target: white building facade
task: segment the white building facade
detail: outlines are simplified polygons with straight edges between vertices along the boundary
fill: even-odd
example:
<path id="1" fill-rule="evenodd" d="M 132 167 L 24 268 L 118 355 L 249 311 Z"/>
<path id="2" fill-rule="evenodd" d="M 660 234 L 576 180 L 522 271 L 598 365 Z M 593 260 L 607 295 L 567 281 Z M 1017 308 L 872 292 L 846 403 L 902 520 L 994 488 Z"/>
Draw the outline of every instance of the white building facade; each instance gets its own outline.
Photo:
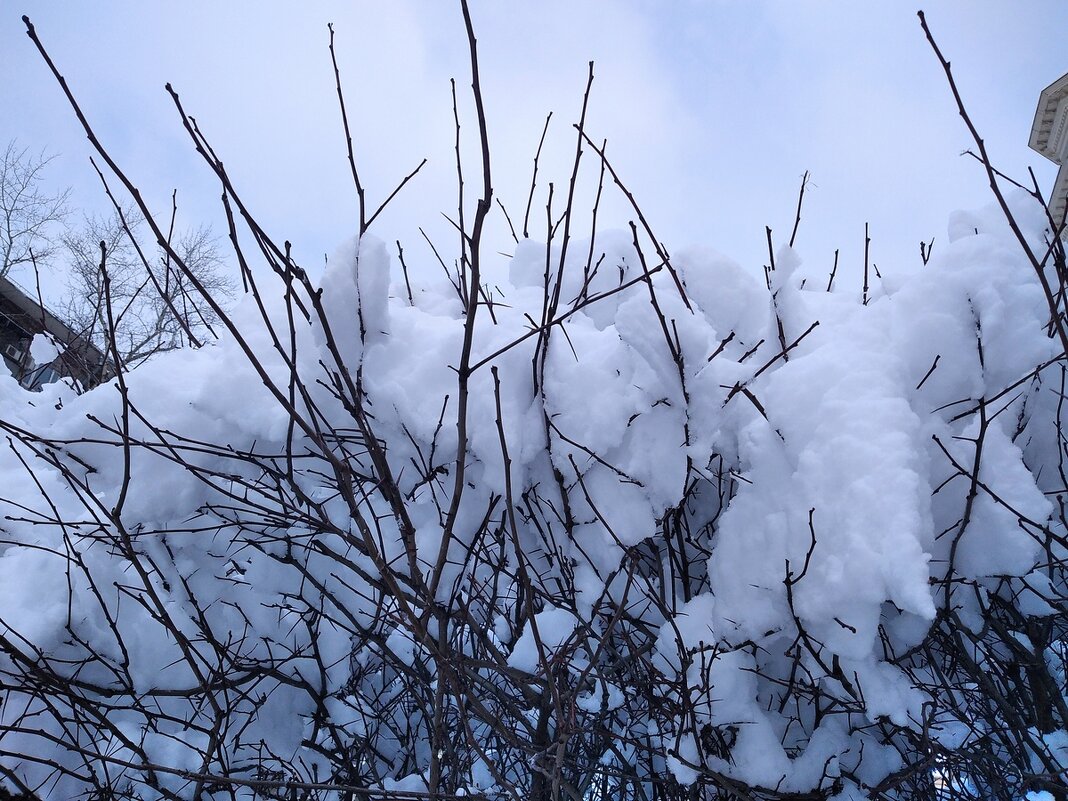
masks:
<path id="1" fill-rule="evenodd" d="M 1031 148 L 1060 166 L 1052 194 L 1048 199 L 1049 207 L 1055 222 L 1060 225 L 1065 218 L 1065 210 L 1068 203 L 1068 73 L 1042 91 L 1033 124 L 1029 142 Z"/>

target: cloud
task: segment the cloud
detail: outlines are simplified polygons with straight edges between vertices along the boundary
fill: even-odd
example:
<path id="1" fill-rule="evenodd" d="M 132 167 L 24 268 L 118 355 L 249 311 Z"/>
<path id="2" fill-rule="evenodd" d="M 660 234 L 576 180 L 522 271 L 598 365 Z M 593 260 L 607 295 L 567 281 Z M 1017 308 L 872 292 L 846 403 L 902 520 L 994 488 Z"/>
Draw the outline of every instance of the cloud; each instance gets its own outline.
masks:
<path id="1" fill-rule="evenodd" d="M 915 263 L 918 237 L 940 236 L 949 210 L 985 202 L 982 174 L 958 154 L 969 142 L 911 9 L 887 4 L 685 2 L 669 6 L 635 0 L 608 5 L 587 0 L 534 4 L 473 3 L 494 159 L 494 188 L 515 219 L 523 214 L 535 147 L 547 112 L 555 112 L 541 167 L 561 198 L 569 173 L 588 60 L 597 62 L 588 125 L 592 137 L 608 137 L 610 157 L 639 199 L 661 238 L 674 245 L 709 243 L 757 271 L 764 258 L 764 224 L 786 236 L 802 171 L 814 174 L 799 243 L 813 270 L 841 246 L 847 261 L 858 261 L 864 220 L 873 222 L 879 258 L 886 266 Z M 438 212 L 456 212 L 450 76 L 457 78 L 464 154 L 472 155 L 476 137 L 462 18 L 453 4 L 427 2 L 290 4 L 193 2 L 172 6 L 127 1 L 100 7 L 28 4 L 39 31 L 113 153 L 163 212 L 176 185 L 188 220 L 218 219 L 218 186 L 194 155 L 162 86 L 170 80 L 204 127 L 250 205 L 279 239 L 291 239 L 301 260 L 312 266 L 354 230 L 355 207 L 328 55 L 326 23 L 333 20 L 361 173 L 371 198 L 380 199 L 425 156 L 430 163 L 381 221 L 381 236 L 401 239 L 421 261 L 419 225 L 449 246 L 456 238 Z M 928 14 L 995 155 L 1016 175 L 1035 163 L 1043 180 L 1053 172 L 1025 149 L 1037 92 L 1062 71 L 1056 33 L 1068 13 L 1053 1 L 1012 7 L 956 1 L 935 3 Z M 14 15 L 0 17 L 0 49 L 4 73 L 18 77 L 0 84 L 0 113 L 13 137 L 63 153 L 54 179 L 75 185 L 79 202 L 100 203 L 83 138 Z M 588 210 L 595 186 L 596 162 L 588 152 L 578 208 Z M 618 198 L 604 205 L 605 224 L 624 226 L 631 213 Z M 466 161 L 467 198 L 474 200 L 479 181 L 476 158 Z M 504 221 L 494 216 L 494 243 L 506 246 Z M 545 195 L 536 200 L 538 226 L 543 227 Z"/>

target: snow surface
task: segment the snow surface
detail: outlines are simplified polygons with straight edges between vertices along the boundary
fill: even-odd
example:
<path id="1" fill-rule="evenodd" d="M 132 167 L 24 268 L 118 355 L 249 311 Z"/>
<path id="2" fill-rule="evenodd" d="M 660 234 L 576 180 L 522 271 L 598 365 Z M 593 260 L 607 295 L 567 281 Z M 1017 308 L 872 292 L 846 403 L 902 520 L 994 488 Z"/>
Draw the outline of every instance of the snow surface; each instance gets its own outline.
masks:
<path id="1" fill-rule="evenodd" d="M 1029 434 L 1049 425 L 1055 402 L 1041 381 L 1028 380 L 1002 398 L 986 430 L 978 494 L 966 529 L 954 535 L 971 484 L 945 454 L 971 469 L 978 418 L 956 416 L 1006 388 L 1058 354 L 1043 329 L 1049 312 L 1033 272 L 993 210 L 953 215 L 951 236 L 925 269 L 879 291 L 866 307 L 855 294 L 803 289 L 800 256 L 782 248 L 770 296 L 761 279 L 713 251 L 692 248 L 674 259 L 690 309 L 664 269 L 651 282 L 675 342 L 667 341 L 644 281 L 575 313 L 548 338 L 540 386 L 532 378 L 536 336 L 491 359 L 500 376 L 500 417 L 512 467 L 506 478 L 490 364 L 471 375 L 466 491 L 455 530 L 477 531 L 491 497 L 565 485 L 575 529 L 550 564 L 537 531 L 519 516 L 519 543 L 546 577 L 568 568 L 570 598 L 546 591 L 539 611 L 516 630 L 505 616 L 487 624 L 510 669 L 540 675 L 599 635 L 593 609 L 624 591 L 613 576 L 636 545 L 649 544 L 653 564 L 666 559 L 654 546 L 663 519 L 686 502 L 691 531 L 707 531 L 708 556 L 691 565 L 692 590 L 666 589 L 677 601 L 666 616 L 652 601 L 632 609 L 656 630 L 655 665 L 667 677 L 686 676 L 698 720 L 649 722 L 649 734 L 679 782 L 693 782 L 697 763 L 751 784 L 805 792 L 843 770 L 872 785 L 900 765 L 898 754 L 873 734 L 837 715 L 790 725 L 792 710 L 779 711 L 771 678 L 789 675 L 799 624 L 821 645 L 823 663 L 841 665 L 838 676 L 827 675 L 810 653 L 800 659 L 832 697 L 861 690 L 866 718 L 919 728 L 925 697 L 885 656 L 884 638 L 900 651 L 917 644 L 946 598 L 931 587 L 951 569 L 968 578 L 1019 576 L 1032 587 L 1035 614 L 1043 614 L 1038 527 L 1053 511 L 1036 478 L 1052 451 Z M 298 571 L 280 543 L 234 526 L 206 535 L 183 531 L 228 489 L 175 465 L 166 447 L 135 447 L 121 519 L 157 568 L 141 577 L 107 540 L 118 536 L 106 518 L 123 485 L 123 451 L 107 428 L 119 426 L 122 404 L 114 382 L 78 396 L 59 383 L 34 396 L 0 375 L 0 404 L 6 424 L 55 441 L 51 456 L 16 443 L 0 452 L 4 520 L 0 532 L 0 634 L 32 652 L 61 657 L 80 652 L 71 630 L 102 655 L 79 678 L 106 686 L 113 679 L 100 665 L 127 660 L 136 691 L 194 686 L 201 681 L 175 647 L 177 632 L 208 666 L 218 660 L 198 635 L 203 613 L 217 637 L 244 636 L 246 663 L 309 647 L 308 617 L 279 601 L 314 594 L 303 574 L 319 578 L 324 591 L 314 637 L 325 672 L 306 659 L 285 662 L 293 682 L 265 681 L 262 699 L 248 697 L 246 727 L 229 747 L 237 761 L 260 741 L 289 764 L 318 765 L 324 758 L 301 744 L 308 721 L 325 714 L 356 737 L 362 713 L 346 700 L 351 636 L 337 608 L 368 616 L 357 577 L 309 546 Z M 415 466 L 432 450 L 436 464 L 453 469 L 458 443 L 454 418 L 464 317 L 449 287 L 417 286 L 412 306 L 383 243 L 369 237 L 346 245 L 331 261 L 320 286 L 329 324 L 297 322 L 297 362 L 325 422 L 353 426 L 329 389 L 330 342 L 335 342 L 361 390 L 409 508 L 420 564 L 433 565 L 441 548 L 452 474 L 424 481 Z M 289 374 L 250 298 L 233 315 L 265 373 L 257 373 L 232 335 L 203 348 L 164 354 L 127 375 L 134 437 L 158 444 L 174 437 L 270 454 L 285 450 L 290 418 L 263 378 L 286 388 Z M 492 277 L 503 301 L 477 317 L 472 364 L 515 341 L 542 315 L 546 246 L 526 240 Z M 135 715 L 116 722 L 154 763 L 196 770 L 200 734 L 180 727 L 178 712 L 154 726 Z M 606 233 L 595 244 L 606 256 L 588 294 L 612 290 L 641 271 L 629 234 Z M 296 479 L 338 532 L 356 531 L 345 503 L 319 470 L 306 470 Z M 2 736 L 4 753 L 27 752 L 77 766 L 82 759 L 25 729 Z M 591 713 L 628 704 L 628 688 L 597 678 L 579 689 L 578 706 Z M 190 448 L 188 461 L 254 483 L 252 468 L 219 452 Z M 693 728 L 706 723 L 736 732 L 729 759 L 701 752 Z M 381 645 L 406 665 L 423 665 L 428 657 L 408 633 L 395 628 Z M 587 245 L 570 247 L 561 295 L 565 304 L 579 295 Z M 379 515 L 384 560 L 401 564 L 406 556 L 394 519 Z M 458 557 L 443 571 L 440 598 L 461 598 L 470 579 Z M 35 783 L 48 768 L 0 755 L 0 764 Z M 295 524 L 289 534 L 341 548 L 339 534 Z M 328 710 L 315 709 L 298 681 L 321 687 L 332 697 Z M 384 780 L 385 788 L 424 789 L 419 772 Z M 62 777 L 48 790 L 54 798 L 74 797 L 78 783 Z M 9 727 L 24 710 L 9 692 L 0 723 Z M 479 760 L 470 787 L 493 787 L 492 772 Z M 1032 236 L 1042 229 L 1035 209 L 1016 201 Z M 283 331 L 287 312 L 277 291 L 268 312 Z M 134 757 L 119 740 L 82 745 Z M 819 323 L 782 359 L 776 314 L 788 345 Z M 354 566 L 377 576 L 372 560 L 351 550 Z M 79 492 L 51 462 L 53 458 L 84 483 Z M 733 482 L 726 498 L 715 491 L 717 471 Z M 170 775 L 162 783 L 188 794 L 185 781 Z M 43 715 L 33 725 L 54 734 L 56 725 Z M 966 618 L 975 600 L 952 598 Z M 297 430 L 298 451 L 318 447 Z M 87 569 L 68 570 L 74 551 Z M 113 628 L 126 632 L 124 657 Z M 198 609 L 192 597 L 221 601 Z M 445 545 L 461 556 L 463 540 Z M 0 671 L 16 670 L 5 654 Z"/>

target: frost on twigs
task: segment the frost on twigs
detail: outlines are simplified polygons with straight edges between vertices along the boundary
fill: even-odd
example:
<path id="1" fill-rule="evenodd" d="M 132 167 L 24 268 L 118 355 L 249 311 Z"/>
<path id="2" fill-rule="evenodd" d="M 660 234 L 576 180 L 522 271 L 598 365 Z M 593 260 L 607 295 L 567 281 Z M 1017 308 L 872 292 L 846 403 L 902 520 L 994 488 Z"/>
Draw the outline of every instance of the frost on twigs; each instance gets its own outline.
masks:
<path id="1" fill-rule="evenodd" d="M 919 273 L 862 291 L 819 291 L 792 247 L 776 250 L 766 280 L 708 249 L 669 254 L 601 148 L 592 169 L 631 202 L 632 224 L 578 235 L 579 207 L 558 208 L 542 241 L 523 237 L 509 261 L 491 259 L 480 238 L 492 201 L 488 145 L 482 136 L 482 196 L 463 207 L 464 233 L 453 262 L 398 247 L 398 258 L 369 230 L 341 249 L 316 282 L 252 221 L 209 145 L 178 104 L 189 133 L 226 188 L 226 212 L 252 226 L 263 267 L 236 253 L 250 288 L 208 346 L 165 353 L 54 410 L 0 377 L 6 450 L 0 456 L 0 772 L 9 791 L 53 798 L 293 798 L 730 799 L 931 798 L 939 785 L 967 798 L 1018 798 L 1027 791 L 1063 797 L 1065 545 L 1062 415 L 1064 255 L 1039 202 L 1023 192 L 1005 200 L 1011 226 L 997 209 L 974 212 L 973 232 L 937 249 Z M 485 133 L 473 32 L 470 36 L 478 128 Z M 590 139 L 579 125 L 575 171 Z"/>

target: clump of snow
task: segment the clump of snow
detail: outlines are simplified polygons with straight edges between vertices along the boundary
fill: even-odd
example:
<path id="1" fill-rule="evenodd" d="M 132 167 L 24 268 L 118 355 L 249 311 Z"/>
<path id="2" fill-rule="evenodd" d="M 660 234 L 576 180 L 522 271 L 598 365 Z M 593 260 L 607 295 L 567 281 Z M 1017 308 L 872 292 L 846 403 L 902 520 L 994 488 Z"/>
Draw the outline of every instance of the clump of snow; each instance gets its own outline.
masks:
<path id="1" fill-rule="evenodd" d="M 629 710 L 627 687 L 596 671 L 608 609 L 621 605 L 649 642 L 650 695 L 672 704 L 684 693 L 693 716 L 656 720 L 631 710 L 665 769 L 684 785 L 711 769 L 740 782 L 788 791 L 826 790 L 845 773 L 871 786 L 899 767 L 900 757 L 868 723 L 922 728 L 926 696 L 887 655 L 918 644 L 948 598 L 934 589 L 947 576 L 1018 581 L 1027 615 L 1048 613 L 1037 532 L 1054 508 L 1038 476 L 1050 451 L 1020 435 L 1049 423 L 1052 405 L 1031 381 L 984 414 L 968 413 L 1058 354 L 1045 329 L 1048 312 L 1034 273 L 990 210 L 953 217 L 951 239 L 926 268 L 865 304 L 800 287 L 794 251 L 780 251 L 770 294 L 759 278 L 713 251 L 694 249 L 674 259 L 685 298 L 667 269 L 587 307 L 580 302 L 639 276 L 640 261 L 627 235 L 609 232 L 595 242 L 601 266 L 589 273 L 585 246 L 569 249 L 559 295 L 571 315 L 543 337 L 526 335 L 543 318 L 546 283 L 554 287 L 560 250 L 525 240 L 491 278 L 505 300 L 476 317 L 465 444 L 459 441 L 457 368 L 466 319 L 454 298 L 417 286 L 414 304 L 389 294 L 391 261 L 384 244 L 368 235 L 347 245 L 331 260 L 320 285 L 326 320 L 301 321 L 279 352 L 251 300 L 233 312 L 245 336 L 163 356 L 129 374 L 131 470 L 117 437 L 124 406 L 114 381 L 55 407 L 32 404 L 12 380 L 0 375 L 0 399 L 8 425 L 49 438 L 51 457 L 24 441 L 0 453 L 4 540 L 0 548 L 0 609 L 5 637 L 34 653 L 76 664 L 84 641 L 98 649 L 80 679 L 106 684 L 110 667 L 123 664 L 137 693 L 162 690 L 163 723 L 130 713 L 114 753 L 136 741 L 149 761 L 191 770 L 209 705 L 189 709 L 179 690 L 209 682 L 196 672 L 270 666 L 238 705 L 246 725 L 227 758 L 239 763 L 261 745 L 285 764 L 328 765 L 308 740 L 336 725 L 352 743 L 376 724 L 358 694 L 388 699 L 404 691 L 400 676 L 432 669 L 435 645 L 377 613 L 367 588 L 389 569 L 418 588 L 440 562 L 435 603 L 481 617 L 482 634 L 453 647 L 482 657 L 487 676 L 545 676 L 558 668 L 578 680 L 576 715 Z M 380 770 L 410 770 L 381 782 L 384 790 L 426 790 L 427 748 L 385 738 Z M 784 702 L 784 686 L 801 674 L 848 714 L 821 716 Z M 42 738 L 23 730 L 3 745 L 71 765 L 78 760 L 50 743 L 61 731 L 42 715 Z M 408 519 L 389 508 L 381 487 L 359 482 L 390 470 Z M 284 485 L 307 518 L 278 521 L 273 484 Z M 0 712 L 0 728 L 40 701 L 14 690 Z M 0 765 L 35 783 L 47 769 L 3 756 Z M 496 786 L 484 753 L 471 768 L 470 787 Z M 451 511 L 460 446 L 464 445 L 464 495 Z M 681 563 L 668 529 L 681 521 L 689 556 Z M 479 612 L 476 592 L 493 585 L 501 606 Z M 221 642 L 241 642 L 240 653 L 220 653 L 205 645 L 207 629 Z M 265 312 L 276 326 L 286 321 L 287 309 L 276 297 Z M 35 362 L 56 358 L 51 342 L 33 340 Z M 373 461 L 360 425 L 368 425 L 381 449 Z M 837 783 L 842 797 L 862 797 L 852 780 Z M 954 743 L 963 736 L 948 719 L 940 736 Z M 969 476 L 981 437 L 977 495 Z M 306 395 L 288 392 L 292 374 L 302 375 Z M 76 794 L 77 781 L 66 778 L 54 792 Z M 364 418 L 341 401 L 354 391 Z M 476 537 L 493 545 L 470 557 Z M 364 632 L 375 645 L 352 652 Z M 953 597 L 965 618 L 973 601 Z M 0 668 L 20 671 L 6 651 Z"/>
<path id="2" fill-rule="evenodd" d="M 580 622 L 572 612 L 559 608 L 551 608 L 536 614 L 513 647 L 508 658 L 508 666 L 530 672 L 535 672 L 539 667 L 552 658 L 561 647 L 570 640 Z"/>
<path id="3" fill-rule="evenodd" d="M 30 345 L 30 355 L 34 364 L 39 366 L 48 365 L 55 361 L 59 357 L 61 350 L 52 336 L 46 333 L 39 333 L 34 335 Z"/>

